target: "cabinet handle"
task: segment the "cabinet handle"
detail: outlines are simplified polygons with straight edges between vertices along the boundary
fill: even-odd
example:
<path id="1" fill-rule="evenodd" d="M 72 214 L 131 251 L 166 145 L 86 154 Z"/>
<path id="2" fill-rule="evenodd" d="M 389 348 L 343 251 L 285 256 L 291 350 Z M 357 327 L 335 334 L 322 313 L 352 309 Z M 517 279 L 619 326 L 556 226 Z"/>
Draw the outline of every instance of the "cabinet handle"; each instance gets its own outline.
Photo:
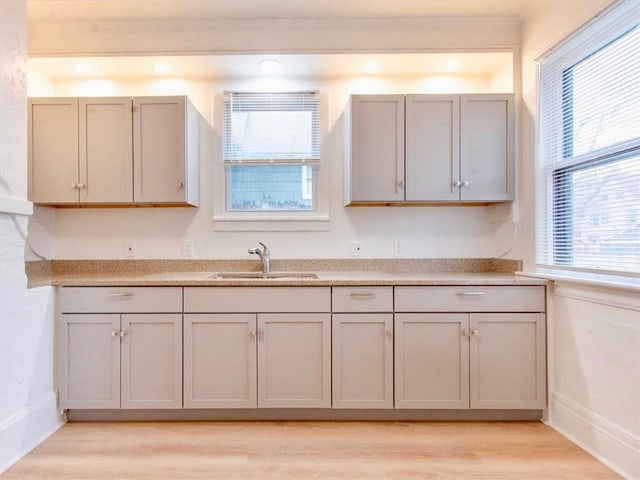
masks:
<path id="1" fill-rule="evenodd" d="M 178 188 L 179 190 L 184 188 L 184 182 L 178 182 Z"/>
<path id="2" fill-rule="evenodd" d="M 477 292 L 459 292 L 458 291 L 457 296 L 464 297 L 477 297 L 484 296 L 485 294 L 485 292 L 481 291 Z"/>
<path id="3" fill-rule="evenodd" d="M 107 299 L 112 300 L 127 299 L 133 297 L 133 293 L 129 292 L 127 293 L 111 293 L 107 294 Z"/>
<path id="4" fill-rule="evenodd" d="M 373 292 L 353 292 L 349 294 L 352 299 L 372 299 L 376 297 L 376 294 Z"/>

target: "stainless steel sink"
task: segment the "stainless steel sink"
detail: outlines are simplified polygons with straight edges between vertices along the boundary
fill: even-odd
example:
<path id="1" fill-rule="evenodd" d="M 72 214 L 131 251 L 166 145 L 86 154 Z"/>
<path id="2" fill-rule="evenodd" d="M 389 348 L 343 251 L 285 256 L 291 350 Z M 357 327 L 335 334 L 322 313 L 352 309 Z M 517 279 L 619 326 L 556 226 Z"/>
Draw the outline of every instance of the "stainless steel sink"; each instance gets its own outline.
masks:
<path id="1" fill-rule="evenodd" d="M 318 278 L 317 274 L 310 272 L 289 272 L 281 271 L 279 272 L 271 272 L 267 273 L 259 272 L 218 272 L 211 275 L 207 278 L 218 279 L 316 279 Z"/>

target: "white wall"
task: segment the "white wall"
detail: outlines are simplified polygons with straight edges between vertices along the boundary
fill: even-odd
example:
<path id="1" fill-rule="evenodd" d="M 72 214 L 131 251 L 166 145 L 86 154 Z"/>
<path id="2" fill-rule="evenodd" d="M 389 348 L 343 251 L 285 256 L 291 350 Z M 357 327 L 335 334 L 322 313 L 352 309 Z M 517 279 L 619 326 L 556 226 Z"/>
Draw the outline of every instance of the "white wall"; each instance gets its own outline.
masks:
<path id="1" fill-rule="evenodd" d="M 562 281 L 550 288 L 548 318 L 549 424 L 627 477 L 640 479 L 640 301 L 636 292 L 620 289 L 612 289 Z M 535 133 L 537 89 L 536 80 L 536 58 L 611 4 L 611 0 L 592 0 L 576 8 L 573 2 L 549 2 L 530 13 L 523 26 L 522 44 L 523 100 L 521 131 L 521 182 L 519 186 L 522 219 L 515 254 L 525 260 L 525 270 L 535 269 L 535 240 L 534 227 L 535 201 L 534 182 L 530 180 L 535 178 Z"/>
<path id="2" fill-rule="evenodd" d="M 53 377 L 53 291 L 51 287 L 27 290 L 24 266 L 24 257 L 27 217 L 31 211 L 31 204 L 26 201 L 27 184 L 26 133 L 26 1 L 0 1 L 0 54 L 2 67 L 0 97 L 0 218 L 0 473 L 7 468 L 61 425 L 61 420 L 57 414 Z"/>
<path id="3" fill-rule="evenodd" d="M 401 240 L 403 255 L 407 257 L 493 257 L 503 253 L 510 247 L 511 233 L 496 238 L 500 225 L 491 207 L 343 207 L 344 111 L 350 93 L 398 93 L 491 92 L 496 84 L 503 91 L 507 88 L 509 76 L 503 72 L 498 82 L 489 76 L 436 76 L 416 78 L 316 78 L 280 80 L 280 87 L 287 89 L 319 89 L 326 106 L 326 137 L 321 144 L 323 154 L 321 172 L 326 178 L 330 220 L 328 230 L 308 232 L 220 231 L 213 220 L 215 208 L 224 202 L 221 150 L 221 93 L 226 90 L 260 90 L 263 80 L 252 78 L 207 79 L 146 79 L 125 81 L 119 80 L 73 79 L 52 81 L 54 96 L 66 96 L 187 94 L 205 118 L 205 128 L 201 129 L 200 185 L 201 199 L 200 208 L 78 209 L 38 210 L 33 220 L 32 244 L 43 244 L 41 237 L 55 231 L 55 259 L 89 258 L 123 258 L 126 240 L 136 241 L 138 258 L 181 258 L 181 240 L 189 239 L 195 242 L 195 256 L 199 258 L 249 258 L 247 251 L 258 239 L 270 245 L 274 258 L 338 258 L 349 256 L 348 241 L 361 240 L 363 256 L 377 258 L 392 257 L 393 240 Z M 31 95 L 40 95 L 36 87 L 29 86 Z M 51 94 L 47 87 L 42 95 Z"/>

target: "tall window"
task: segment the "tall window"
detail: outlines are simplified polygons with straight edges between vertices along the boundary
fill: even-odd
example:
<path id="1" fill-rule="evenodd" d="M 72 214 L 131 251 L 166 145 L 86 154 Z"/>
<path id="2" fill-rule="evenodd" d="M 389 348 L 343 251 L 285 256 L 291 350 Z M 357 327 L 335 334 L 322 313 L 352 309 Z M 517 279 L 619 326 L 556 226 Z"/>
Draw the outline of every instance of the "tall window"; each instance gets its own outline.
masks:
<path id="1" fill-rule="evenodd" d="M 640 274 L 640 24 L 640 9 L 635 2 L 627 2 L 599 19 L 564 44 L 542 61 L 540 84 L 540 118 L 538 172 L 537 261 L 539 265 L 556 268 L 623 274 Z"/>
<path id="2" fill-rule="evenodd" d="M 226 174 L 226 211 L 310 211 L 316 208 L 315 174 L 319 164 L 319 96 L 317 92 L 271 93 L 249 93 L 227 92 L 224 97 L 224 141 L 223 152 Z"/>

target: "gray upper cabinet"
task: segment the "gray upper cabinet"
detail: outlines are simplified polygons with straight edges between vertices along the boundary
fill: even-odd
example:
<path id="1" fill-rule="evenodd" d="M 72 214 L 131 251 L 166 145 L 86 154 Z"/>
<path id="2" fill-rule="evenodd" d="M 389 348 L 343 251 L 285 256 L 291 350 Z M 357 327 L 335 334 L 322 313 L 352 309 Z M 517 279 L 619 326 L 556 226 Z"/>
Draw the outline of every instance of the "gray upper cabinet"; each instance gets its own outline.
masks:
<path id="1" fill-rule="evenodd" d="M 345 170 L 345 191 L 349 193 L 347 203 L 366 202 L 395 202 L 404 200 L 404 132 L 405 126 L 404 95 L 352 95 L 351 100 L 351 130 L 350 143 L 351 155 L 346 156 L 347 164 Z"/>
<path id="2" fill-rule="evenodd" d="M 78 143 L 79 139 L 78 124 L 78 98 L 40 98 L 28 100 L 28 132 L 29 190 L 29 199 L 36 203 L 53 203 L 66 204 L 79 202 L 79 158 Z"/>
<path id="3" fill-rule="evenodd" d="M 509 201 L 514 198 L 514 116 L 513 94 L 441 95 L 420 94 L 416 95 L 354 95 L 351 99 L 351 145 L 346 160 L 345 204 L 414 202 L 435 203 L 483 203 Z M 404 113 L 404 121 L 397 120 Z"/>
<path id="4" fill-rule="evenodd" d="M 186 203 L 197 206 L 199 185 L 198 178 L 198 113 L 185 96 L 179 97 L 137 97 L 133 99 L 133 117 L 134 199 L 135 203 L 164 204 L 175 204 Z"/>
<path id="5" fill-rule="evenodd" d="M 137 204 L 198 205 L 198 143 L 199 115 L 185 96 L 167 97 L 29 98 L 29 193 L 31 202 L 47 205 L 126 205 Z"/>

